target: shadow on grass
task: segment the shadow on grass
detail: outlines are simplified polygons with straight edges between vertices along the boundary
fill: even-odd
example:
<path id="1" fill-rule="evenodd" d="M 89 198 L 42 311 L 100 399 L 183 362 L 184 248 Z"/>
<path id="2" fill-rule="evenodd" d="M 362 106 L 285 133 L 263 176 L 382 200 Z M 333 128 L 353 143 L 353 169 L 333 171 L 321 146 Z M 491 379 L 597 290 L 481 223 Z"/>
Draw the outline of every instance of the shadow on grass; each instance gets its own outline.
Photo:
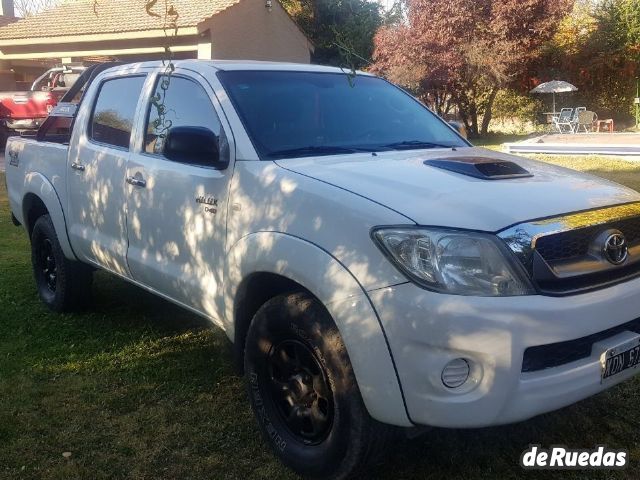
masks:
<path id="1" fill-rule="evenodd" d="M 142 409 L 153 413 L 152 417 L 133 415 L 142 422 L 135 434 L 140 441 L 155 430 L 159 416 L 170 431 L 165 442 L 186 449 L 183 459 L 170 453 L 171 465 L 164 467 L 177 472 L 174 462 L 180 461 L 218 478 L 202 464 L 212 455 L 217 456 L 221 447 L 212 445 L 229 442 L 236 450 L 224 462 L 241 462 L 251 444 L 267 462 L 272 479 L 289 475 L 272 459 L 259 440 L 240 380 L 234 376 L 230 363 L 229 344 L 220 332 L 211 332 L 200 318 L 119 280 L 103 276 L 96 284 L 97 301 L 94 313 L 98 318 L 111 318 L 109 328 L 134 335 L 136 342 L 122 345 L 116 351 L 97 355 L 77 367 L 51 373 L 100 374 L 112 379 L 106 399 L 103 388 L 84 388 L 78 400 L 87 405 L 101 404 L 112 418 L 127 418 Z M 491 478 L 585 478 L 584 472 L 523 472 L 519 466 L 520 455 L 530 444 L 557 445 L 590 449 L 600 444 L 630 450 L 635 462 L 638 458 L 640 415 L 627 407 L 637 395 L 638 381 L 634 380 L 608 392 L 568 408 L 515 425 L 475 430 L 455 430 L 433 429 L 420 438 L 399 442 L 368 477 L 401 479 L 452 478 L 484 479 Z M 253 460 L 245 458 L 248 469 L 231 468 L 224 478 L 262 478 L 264 471 L 252 471 Z M 590 472 L 588 478 L 631 478 L 624 472 Z M 201 439 L 187 445 L 173 438 L 178 433 Z M 136 458 L 140 451 L 130 446 L 130 456 Z M 128 312 L 127 320 L 122 315 L 121 308 Z M 118 453 L 119 462 L 126 459 Z"/>
<path id="2" fill-rule="evenodd" d="M 57 315 L 46 312 L 37 300 L 27 264 L 13 273 L 11 282 L 4 278 L 0 289 L 16 288 L 11 312 L 3 311 L 0 338 L 0 357 L 10 359 L 0 369 L 0 478 L 75 479 L 130 478 L 287 478 L 288 474 L 262 445 L 246 400 L 243 382 L 233 373 L 228 341 L 222 332 L 212 330 L 207 322 L 157 297 L 103 273 L 96 274 L 94 308 L 83 314 Z M 62 452 L 71 452 L 70 459 L 62 458 Z"/>
<path id="3" fill-rule="evenodd" d="M 522 478 L 637 478 L 633 466 L 637 464 L 640 455 L 637 446 L 639 438 L 638 429 L 640 417 L 634 413 L 630 414 L 626 403 L 637 397 L 638 381 L 634 380 L 609 392 L 556 412 L 514 425 L 473 430 L 455 430 L 435 429 L 412 441 L 406 441 L 395 447 L 393 452 L 379 470 L 380 478 L 414 479 L 419 478 L 463 478 L 467 479 Z M 627 449 L 631 454 L 631 467 L 626 471 L 570 472 L 566 471 L 544 472 L 525 472 L 519 467 L 520 455 L 531 444 L 539 444 L 545 447 L 564 444 L 570 448 L 594 449 L 596 445 L 605 444 L 611 448 Z"/>

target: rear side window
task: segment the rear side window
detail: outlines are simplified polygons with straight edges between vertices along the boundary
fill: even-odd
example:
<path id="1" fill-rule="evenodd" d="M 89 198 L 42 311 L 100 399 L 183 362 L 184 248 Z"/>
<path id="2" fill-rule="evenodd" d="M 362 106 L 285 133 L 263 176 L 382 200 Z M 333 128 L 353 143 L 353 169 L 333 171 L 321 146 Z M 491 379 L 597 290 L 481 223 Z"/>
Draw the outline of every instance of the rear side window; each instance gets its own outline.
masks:
<path id="1" fill-rule="evenodd" d="M 144 76 L 118 78 L 104 82 L 101 87 L 95 105 L 90 128 L 90 138 L 95 141 L 117 147 L 128 149 L 137 105 L 145 80 Z"/>

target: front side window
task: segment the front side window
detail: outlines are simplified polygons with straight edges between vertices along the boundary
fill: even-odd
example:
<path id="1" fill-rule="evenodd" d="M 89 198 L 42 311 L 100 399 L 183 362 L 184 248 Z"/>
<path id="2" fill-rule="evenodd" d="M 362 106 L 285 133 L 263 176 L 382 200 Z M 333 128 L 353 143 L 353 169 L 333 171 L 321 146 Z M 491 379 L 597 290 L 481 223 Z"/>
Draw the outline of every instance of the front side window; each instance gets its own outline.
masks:
<path id="1" fill-rule="evenodd" d="M 90 138 L 95 141 L 117 147 L 128 149 L 137 105 L 145 80 L 144 75 L 134 77 L 124 77 L 105 81 L 99 91 L 90 126 Z"/>
<path id="2" fill-rule="evenodd" d="M 218 143 L 221 159 L 229 159 L 229 146 L 219 118 L 207 93 L 201 85 L 194 81 L 183 77 L 162 75 L 158 78 L 154 96 L 151 101 L 146 124 L 145 147 L 146 154 L 163 155 L 166 136 L 173 127 L 195 127 L 206 128 L 212 131 L 218 139 Z"/>
<path id="3" fill-rule="evenodd" d="M 469 145 L 443 121 L 407 93 L 382 79 L 365 75 L 351 76 L 345 73 L 274 71 L 221 71 L 218 76 L 239 114 L 261 159 L 278 159 L 305 156 L 353 153 L 364 151 L 404 150 L 421 148 L 462 147 Z"/>

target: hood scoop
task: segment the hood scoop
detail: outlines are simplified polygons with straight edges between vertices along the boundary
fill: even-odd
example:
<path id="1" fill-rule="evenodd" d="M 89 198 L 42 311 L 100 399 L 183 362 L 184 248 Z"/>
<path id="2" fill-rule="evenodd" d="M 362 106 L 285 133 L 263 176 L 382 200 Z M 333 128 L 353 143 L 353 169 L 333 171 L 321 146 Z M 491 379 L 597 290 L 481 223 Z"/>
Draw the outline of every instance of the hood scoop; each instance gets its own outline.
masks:
<path id="1" fill-rule="evenodd" d="M 480 157 L 453 157 L 453 158 L 425 160 L 425 165 L 476 178 L 486 180 L 503 180 L 533 177 L 533 175 L 522 167 L 514 162 Z"/>

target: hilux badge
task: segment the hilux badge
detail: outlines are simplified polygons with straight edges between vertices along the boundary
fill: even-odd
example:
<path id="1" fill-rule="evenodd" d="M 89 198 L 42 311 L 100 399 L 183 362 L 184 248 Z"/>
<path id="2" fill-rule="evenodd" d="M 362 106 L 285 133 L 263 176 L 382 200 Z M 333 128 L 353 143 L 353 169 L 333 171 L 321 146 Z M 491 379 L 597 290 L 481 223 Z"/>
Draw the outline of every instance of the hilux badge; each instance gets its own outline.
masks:
<path id="1" fill-rule="evenodd" d="M 217 207 L 218 205 L 218 199 L 212 196 L 203 195 L 199 195 L 201 196 L 196 197 L 196 203 L 201 204 L 213 206 Z"/>
<path id="2" fill-rule="evenodd" d="M 628 246 L 625 237 L 622 233 L 614 233 L 609 235 L 605 241 L 603 252 L 606 259 L 614 265 L 620 265 L 626 261 L 628 257 Z"/>
<path id="3" fill-rule="evenodd" d="M 204 211 L 208 213 L 215 215 L 217 214 L 218 203 L 218 199 L 212 196 L 205 195 L 201 195 L 196 198 L 196 203 L 200 204 L 205 205 Z"/>

